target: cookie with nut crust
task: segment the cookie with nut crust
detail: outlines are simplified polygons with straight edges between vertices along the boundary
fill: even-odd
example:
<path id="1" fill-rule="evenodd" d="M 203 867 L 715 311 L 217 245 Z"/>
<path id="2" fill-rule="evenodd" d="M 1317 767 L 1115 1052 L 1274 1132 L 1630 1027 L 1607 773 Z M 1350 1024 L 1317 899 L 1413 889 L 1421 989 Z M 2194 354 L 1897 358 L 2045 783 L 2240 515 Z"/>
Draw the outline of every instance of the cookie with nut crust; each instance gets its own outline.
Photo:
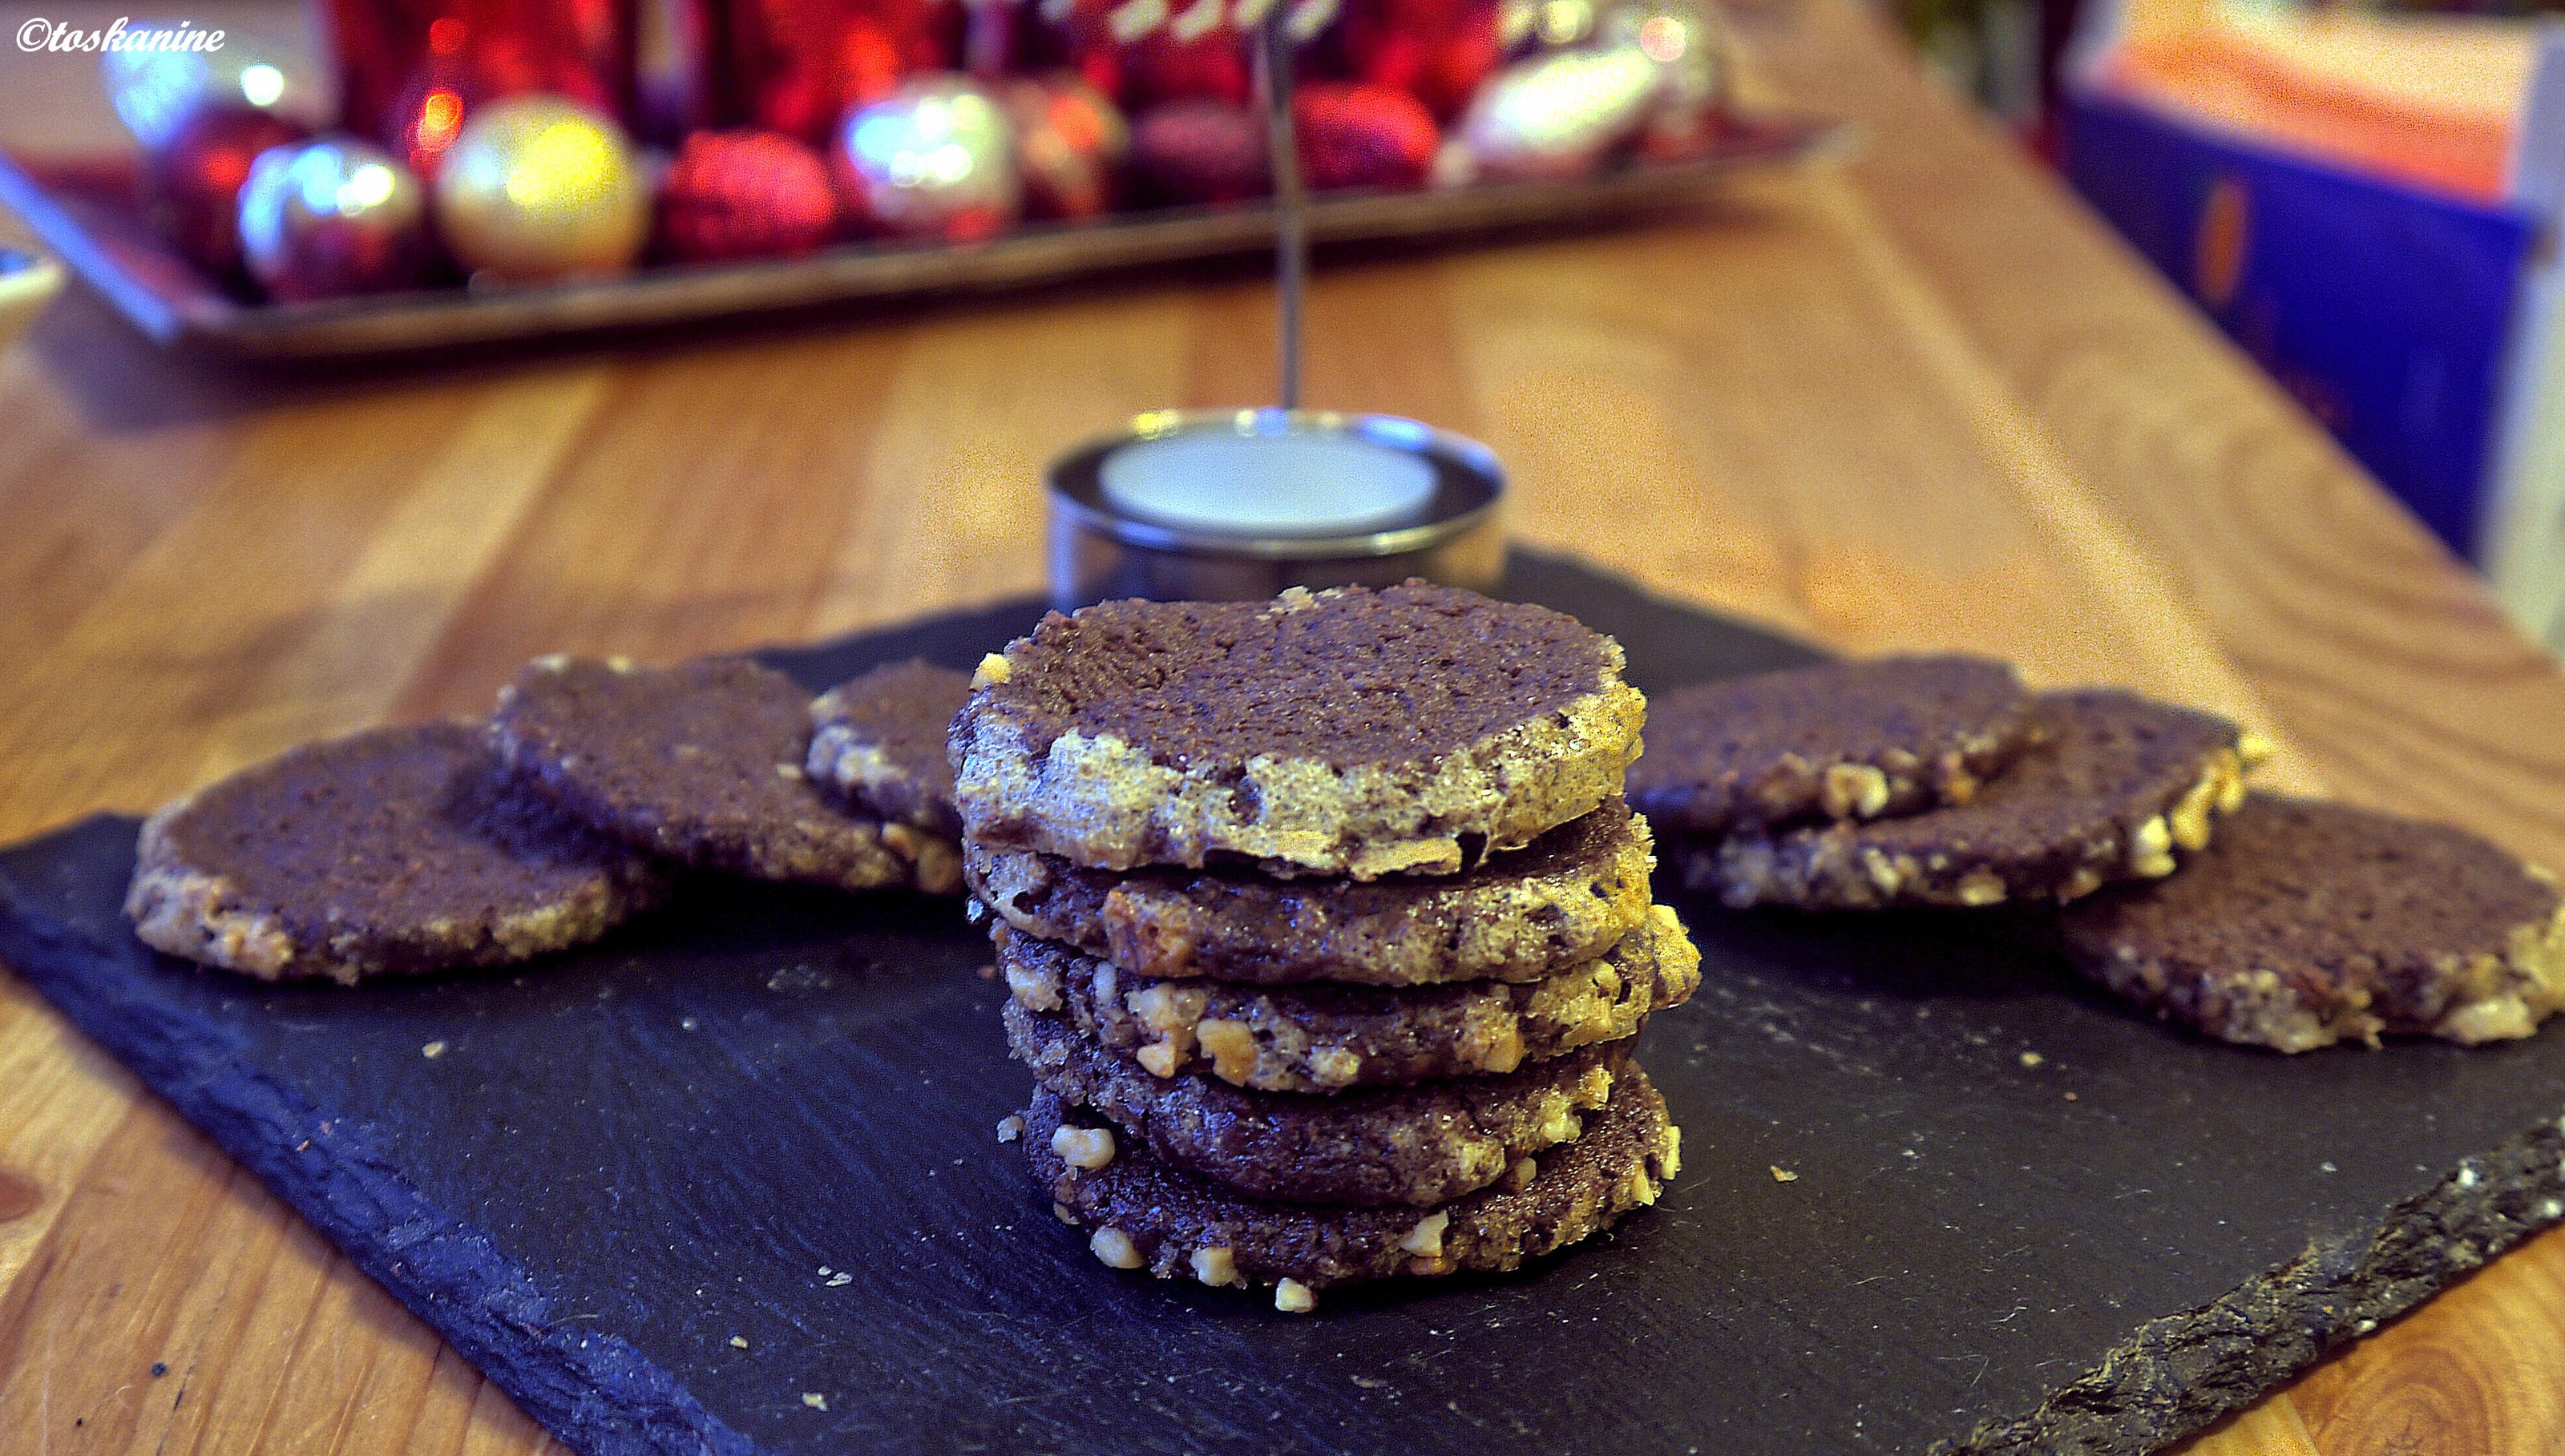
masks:
<path id="1" fill-rule="evenodd" d="M 1006 922 L 1029 935 L 1072 945 L 1138 974 L 1282 985 L 1321 979 L 1392 987 L 1475 980 L 1535 981 L 1600 957 L 1648 919 L 1655 854 L 1647 823 L 1616 798 L 1516 851 L 1495 856 L 1459 875 L 1389 877 L 1365 883 L 1338 879 L 1278 879 L 1234 868 L 1145 868 L 1122 873 L 1087 869 L 1051 855 L 965 843 L 965 871 L 974 892 Z"/>
<path id="2" fill-rule="evenodd" d="M 1646 1075 L 1633 1065 L 1578 1140 L 1522 1160 L 1513 1177 L 1434 1208 L 1285 1206 L 1251 1201 L 1166 1163 L 1144 1146 L 1128 1146 L 1109 1122 L 1042 1090 L 1027 1114 L 1023 1142 L 1036 1178 L 1049 1191 L 1060 1219 L 1089 1230 L 1089 1248 L 1107 1265 L 1218 1286 L 1275 1286 L 1277 1307 L 1295 1314 L 1312 1308 L 1312 1289 L 1382 1278 L 1509 1270 L 1598 1233 L 1632 1210 L 1653 1203 L 1679 1168 L 1679 1135 Z"/>
<path id="3" fill-rule="evenodd" d="M 1645 701 L 1623 681 L 1621 647 L 1559 612 L 1413 580 L 1389 589 L 1291 590 L 1269 602 L 1109 602 L 1048 619 L 988 661 L 949 740 L 966 837 L 993 848 L 1036 851 L 1096 869 L 1250 862 L 1279 877 L 1457 873 L 1492 853 L 1520 847 L 1615 797 L 1638 747 Z"/>
<path id="4" fill-rule="evenodd" d="M 2029 695 L 2009 663 L 1959 654 L 1833 662 L 1685 687 L 1651 698 L 1647 749 L 1630 771 L 1627 792 L 1632 804 L 1666 829 L 1708 834 L 1814 819 L 1857 820 L 1902 815 L 1939 805 L 1964 803 L 2032 742 L 2037 722 Z"/>
<path id="5" fill-rule="evenodd" d="M 1132 974 L 1108 961 L 1001 927 L 996 961 L 1015 999 L 1031 1010 L 1064 1013 L 1099 1044 L 1161 1077 L 1203 1072 L 1232 1085 L 1258 1091 L 1312 1093 L 1509 1073 L 1585 1047 L 1636 1036 L 1652 1013 L 1689 1000 L 1700 980 L 1700 958 L 1671 910 L 1658 907 L 1647 925 L 1595 959 L 1533 983 L 1487 981 L 1407 987 L 1381 987 L 1311 983 L 1268 987 L 1192 978 L 1166 979 Z"/>
<path id="6" fill-rule="evenodd" d="M 203 788 L 160 809 L 143 824 L 125 910 L 142 941 L 168 953 L 267 980 L 324 978 L 350 984 L 376 977 L 517 962 L 591 939 L 662 897 L 666 878 L 650 859 L 566 817 L 507 782 L 476 725 L 436 723 L 383 728 L 304 745 Z"/>
<path id="7" fill-rule="evenodd" d="M 812 732 L 809 696 L 791 678 L 742 658 L 703 659 L 667 667 L 641 667 L 625 661 L 550 657 L 529 664 L 503 691 L 489 728 L 491 743 L 516 780 L 573 817 L 630 845 L 688 864 L 757 878 L 811 883 L 848 890 L 911 886 L 936 894 L 960 889 L 958 848 L 937 834 L 848 812 L 811 781 L 806 766 Z"/>
<path id="8" fill-rule="evenodd" d="M 1772 905 L 1811 909 L 1862 909 L 1904 905 L 1984 906 L 2015 900 L 2071 901 L 2114 881 L 2160 878 L 2176 869 L 2176 851 L 2198 851 L 2210 842 L 2215 817 L 2242 803 L 2245 760 L 2259 757 L 2258 745 L 2225 720 L 2108 688 L 2044 694 L 2035 701 L 2041 739 L 1967 802 L 1895 818 L 1743 831 L 1688 846 L 1682 855 L 1684 882 L 1693 890 L 1716 892 L 1731 907 Z"/>
<path id="9" fill-rule="evenodd" d="M 1412 1087 L 1360 1088 L 1329 1096 L 1248 1092 L 1199 1072 L 1160 1077 L 1090 1039 L 1065 1015 L 1036 1012 L 1012 1000 L 1002 1009 L 1011 1052 L 1049 1091 L 1110 1120 L 1168 1163 L 1247 1197 L 1276 1202 L 1431 1206 L 1499 1181 L 1525 1156 L 1578 1138 L 1587 1115 L 1603 1106 L 1628 1057 L 1627 1040 L 1595 1046 L 1501 1077 L 1471 1078 Z"/>
<path id="10" fill-rule="evenodd" d="M 945 746 L 952 721 L 971 693 L 970 675 L 914 660 L 875 668 L 827 691 L 810 705 L 813 728 L 806 766 L 814 778 L 833 789 L 860 814 L 890 823 L 908 824 L 950 840 L 960 835 L 960 820 L 953 804 L 953 772 Z"/>
<path id="11" fill-rule="evenodd" d="M 2084 973 L 2139 1004 L 2221 1039 L 2297 1052 L 2347 1040 L 2375 1044 L 2383 1035 L 2428 1035 L 2467 1044 L 2526 1037 L 2565 1000 L 2565 903 L 2553 876 L 2464 830 L 2335 803 L 2255 793 L 2220 825 L 2215 839 L 2175 877 L 2103 892 L 2066 910 L 2058 926 L 2069 956 Z"/>

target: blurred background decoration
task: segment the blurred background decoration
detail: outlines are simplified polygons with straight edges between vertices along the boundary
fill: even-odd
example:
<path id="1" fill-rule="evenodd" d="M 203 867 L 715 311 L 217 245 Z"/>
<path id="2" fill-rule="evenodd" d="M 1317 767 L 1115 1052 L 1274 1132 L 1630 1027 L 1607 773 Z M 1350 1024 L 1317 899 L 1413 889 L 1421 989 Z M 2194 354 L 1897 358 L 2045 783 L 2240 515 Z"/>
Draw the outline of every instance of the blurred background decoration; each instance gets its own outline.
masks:
<path id="1" fill-rule="evenodd" d="M 1315 189 L 1420 193 L 1490 179 L 1570 182 L 1618 166 L 1702 156 L 1725 136 L 1725 28 L 1715 0 L 323 0 L 310 17 L 328 67 L 269 27 L 234 30 L 210 53 L 184 44 L 207 28 L 177 16 L 127 20 L 129 47 L 103 55 L 100 83 L 140 153 L 141 201 L 161 239 L 238 300 L 292 302 L 427 286 L 595 279 L 658 265 L 801 257 L 837 242 L 972 243 L 1041 223 L 1084 223 L 1150 208 L 1247 202 L 1268 189 L 1264 131 L 1253 105 L 1248 32 L 1279 6 L 1298 45 L 1297 138 Z"/>
<path id="2" fill-rule="evenodd" d="M 1428 209 L 1407 220 L 1377 209 L 1339 236 L 1405 236 L 1465 226 L 1432 209 L 1476 193 L 1595 187 L 1599 179 L 1804 145 L 1740 104 L 1738 36 L 1719 0 L 208 0 L 193 22 L 229 31 L 220 52 L 125 52 L 101 58 L 97 109 L 121 121 L 137 243 L 90 212 L 62 225 L 104 248 L 119 309 L 160 337 L 213 311 L 363 305 L 365 295 L 486 299 L 520 285 L 670 279 L 742 265 L 816 266 L 874 250 L 971 250 L 1057 235 L 1126 236 L 1167 219 L 1253 214 L 1271 188 L 1246 35 L 1280 3 L 1298 33 L 1296 136 L 1319 209 L 1367 198 Z M 2554 223 L 2565 197 L 2565 40 L 2529 5 L 2359 10 L 2258 0 L 1876 0 L 1924 60 L 2068 181 L 2455 551 L 2479 563 L 2530 631 L 2565 646 L 2565 418 Z M 1262 223 L 1116 253 L 1124 266 L 1258 246 Z M 1732 0 L 1742 27 L 1790 25 L 1792 0 Z M 0 116 L 0 143 L 18 163 L 52 120 Z M 761 308 L 865 294 L 830 274 L 801 295 L 770 289 Z M 69 195 L 94 181 L 74 165 L 8 196 Z M 526 331 L 597 321 L 590 306 L 529 313 Z M 116 8 L 78 0 L 60 18 L 103 26 Z M 446 341 L 503 336 L 509 324 L 454 330 Z M 375 336 L 344 328 L 326 346 L 368 347 Z M 1567 200 L 1552 219 L 1603 214 Z M 689 315 L 664 302 L 639 321 Z"/>

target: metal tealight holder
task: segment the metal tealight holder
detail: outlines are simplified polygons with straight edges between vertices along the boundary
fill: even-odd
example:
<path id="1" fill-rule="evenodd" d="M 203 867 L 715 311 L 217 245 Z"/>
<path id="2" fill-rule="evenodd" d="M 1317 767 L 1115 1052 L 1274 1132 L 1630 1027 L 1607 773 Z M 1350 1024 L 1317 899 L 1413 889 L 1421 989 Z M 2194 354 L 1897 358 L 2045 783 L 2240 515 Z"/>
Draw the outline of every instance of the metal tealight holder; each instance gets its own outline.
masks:
<path id="1" fill-rule="evenodd" d="M 1071 449 L 1049 466 L 1049 577 L 1053 604 L 1066 609 L 1113 597 L 1257 600 L 1291 586 L 1386 585 L 1414 576 L 1484 590 L 1493 587 L 1503 568 L 1504 540 L 1497 515 L 1506 480 L 1493 453 L 1477 442 L 1401 417 L 1300 409 L 1302 311 L 1307 274 L 1308 217 L 1292 119 L 1294 18 L 1278 3 L 1256 24 L 1258 89 L 1267 114 L 1277 239 L 1279 403 L 1275 407 L 1154 412 Z"/>

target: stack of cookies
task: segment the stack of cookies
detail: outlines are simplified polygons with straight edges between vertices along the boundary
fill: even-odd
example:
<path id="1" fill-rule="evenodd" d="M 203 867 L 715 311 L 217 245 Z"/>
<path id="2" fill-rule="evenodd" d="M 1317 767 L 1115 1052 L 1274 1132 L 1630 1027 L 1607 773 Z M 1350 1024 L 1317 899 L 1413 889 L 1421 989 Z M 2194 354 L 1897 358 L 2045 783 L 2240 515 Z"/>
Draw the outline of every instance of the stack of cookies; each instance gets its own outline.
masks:
<path id="1" fill-rule="evenodd" d="M 1308 1310 L 1315 1287 L 1380 1277 L 1508 1268 L 1587 1236 L 1655 1196 L 1676 1165 L 1677 1132 L 1628 1048 L 1651 1012 L 1688 998 L 1700 961 L 1674 915 L 1650 902 L 1650 833 L 1620 796 L 1645 710 L 1614 643 L 1558 613 L 1414 582 L 1387 590 L 1292 591 L 1270 603 L 1110 603 L 1050 619 L 986 663 L 950 737 L 967 878 L 993 919 L 1010 1047 L 1040 1084 L 1031 1110 L 1000 1131 L 1023 1138 L 1036 1177 L 1104 1263 L 1214 1285 L 1273 1286 L 1278 1309 Z"/>
<path id="2" fill-rule="evenodd" d="M 2390 1034 L 2431 1035 L 2469 1044 L 2525 1036 L 2565 1001 L 2565 901 L 2551 876 L 2466 831 L 2339 804 L 2246 791 L 2243 777 L 2268 747 L 2223 719 L 2104 688 L 2032 694 L 2005 663 L 1944 655 L 1843 662 L 1699 686 L 1659 697 L 1650 727 L 1651 750 L 1630 773 L 1629 798 L 1667 831 L 1686 886 L 1735 906 L 1856 911 L 1905 906 L 2056 905 L 2057 943 L 2078 971 L 2140 1005 L 2221 1039 L 2293 1052 Z"/>

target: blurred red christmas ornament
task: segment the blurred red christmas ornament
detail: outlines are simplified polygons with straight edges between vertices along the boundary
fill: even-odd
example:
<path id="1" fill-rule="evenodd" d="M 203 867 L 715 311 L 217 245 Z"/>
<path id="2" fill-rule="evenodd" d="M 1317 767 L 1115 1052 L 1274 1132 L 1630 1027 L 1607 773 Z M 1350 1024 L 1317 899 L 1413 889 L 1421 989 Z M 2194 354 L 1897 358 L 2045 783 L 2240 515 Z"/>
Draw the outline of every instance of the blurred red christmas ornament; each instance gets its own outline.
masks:
<path id="1" fill-rule="evenodd" d="M 1250 99 L 1252 77 L 1247 38 L 1228 22 L 1223 0 L 1171 0 L 1177 7 L 1162 23 L 1122 47 L 1117 66 L 1121 103 L 1134 107 L 1178 101 L 1203 100 L 1242 104 Z M 1159 0 L 1137 0 L 1141 7 L 1156 5 Z"/>
<path id="2" fill-rule="evenodd" d="M 1458 114 L 1505 58 L 1498 5 L 1492 0 L 1362 0 L 1348 5 L 1338 25 L 1338 44 L 1355 77 L 1371 84 L 1394 88 L 1414 96 L 1441 121 Z"/>
<path id="3" fill-rule="evenodd" d="M 1130 128 L 1118 107 L 1098 90 L 1072 72 L 1011 83 L 1003 96 L 1016 129 L 1018 158 L 1025 182 L 1027 211 L 1038 218 L 1082 219 L 1100 215 L 1112 206 L 1117 178 L 1131 148 Z"/>
<path id="4" fill-rule="evenodd" d="M 1315 82 L 1300 89 L 1294 100 L 1294 122 L 1303 174 L 1310 188 L 1413 188 L 1425 182 L 1440 142 L 1440 130 L 1424 104 L 1405 92 L 1382 86 Z"/>
<path id="5" fill-rule="evenodd" d="M 154 226 L 192 261 L 216 276 L 229 277 L 241 271 L 242 259 L 238 230 L 238 197 L 260 152 L 300 141 L 309 134 L 302 126 L 265 110 L 224 105 L 196 110 L 176 126 L 163 146 L 145 155 L 144 186 Z"/>
<path id="6" fill-rule="evenodd" d="M 1262 195 L 1271 186 L 1262 121 L 1247 106 L 1216 101 L 1181 101 L 1160 105 L 1140 115 L 1133 132 L 1133 167 L 1143 189 L 1155 200 L 1183 204 L 1230 203 Z"/>
<path id="7" fill-rule="evenodd" d="M 756 126 L 821 144 L 847 110 L 884 100 L 909 78 L 951 66 L 959 45 L 962 16 L 951 0 L 734 0 L 724 12 L 723 78 L 734 100 L 729 111 Z"/>
<path id="8" fill-rule="evenodd" d="M 780 133 L 741 130 L 696 132 L 687 137 L 663 177 L 658 199 L 660 250 L 672 258 L 696 262 L 804 255 L 825 244 L 835 230 L 838 207 L 827 167 L 815 149 Z"/>

